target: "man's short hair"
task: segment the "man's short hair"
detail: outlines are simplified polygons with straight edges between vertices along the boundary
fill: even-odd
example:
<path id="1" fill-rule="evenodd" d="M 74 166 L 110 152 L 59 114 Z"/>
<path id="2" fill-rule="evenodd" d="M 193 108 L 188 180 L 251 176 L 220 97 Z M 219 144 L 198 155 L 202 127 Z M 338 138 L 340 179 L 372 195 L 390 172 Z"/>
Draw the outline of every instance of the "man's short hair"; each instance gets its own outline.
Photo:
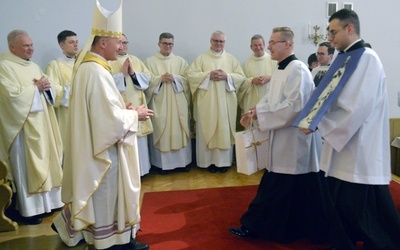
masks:
<path id="1" fill-rule="evenodd" d="M 294 43 L 294 34 L 292 30 L 288 27 L 274 27 L 272 33 L 275 33 L 280 32 L 282 35 L 283 39 L 290 42 L 292 46 Z"/>
<path id="2" fill-rule="evenodd" d="M 317 57 L 315 53 L 313 53 L 309 55 L 307 62 L 309 67 L 311 67 L 312 63 L 314 62 L 318 62 Z"/>
<path id="3" fill-rule="evenodd" d="M 57 37 L 58 43 L 60 43 L 65 41 L 67 37 L 72 36 L 76 36 L 78 35 L 74 32 L 69 30 L 65 30 L 61 32 L 60 32 Z"/>
<path id="4" fill-rule="evenodd" d="M 328 48 L 328 55 L 334 54 L 335 49 L 331 46 L 329 42 L 323 42 L 319 44 L 319 48 L 320 47 L 324 46 Z"/>
<path id="5" fill-rule="evenodd" d="M 352 10 L 345 9 L 341 9 L 333 14 L 332 15 L 329 19 L 329 23 L 330 22 L 335 19 L 338 19 L 344 25 L 348 24 L 352 24 L 354 27 L 355 33 L 358 35 L 360 35 L 360 25 L 359 18 L 356 12 Z"/>
<path id="6" fill-rule="evenodd" d="M 106 38 L 108 37 L 105 36 L 95 36 L 93 39 L 92 46 L 97 45 L 100 41 L 101 39 Z"/>
<path id="7" fill-rule="evenodd" d="M 7 41 L 9 46 L 17 40 L 20 35 L 30 36 L 29 35 L 29 33 L 23 30 L 17 30 L 19 29 L 15 30 L 14 30 L 9 33 L 7 37 Z"/>
<path id="8" fill-rule="evenodd" d="M 222 35 L 226 38 L 225 34 L 223 34 L 225 33 L 219 30 L 214 31 L 211 35 L 211 39 L 212 38 L 214 34 L 221 35 Z"/>
<path id="9" fill-rule="evenodd" d="M 160 43 L 162 39 L 174 39 L 174 37 L 171 33 L 165 32 L 163 33 L 161 33 L 159 37 L 159 41 Z"/>
<path id="10" fill-rule="evenodd" d="M 261 39 L 262 40 L 264 45 L 265 45 L 265 41 L 262 35 L 258 34 L 254 34 L 256 35 L 253 35 L 251 39 L 251 44 L 253 40 L 256 40 Z"/>

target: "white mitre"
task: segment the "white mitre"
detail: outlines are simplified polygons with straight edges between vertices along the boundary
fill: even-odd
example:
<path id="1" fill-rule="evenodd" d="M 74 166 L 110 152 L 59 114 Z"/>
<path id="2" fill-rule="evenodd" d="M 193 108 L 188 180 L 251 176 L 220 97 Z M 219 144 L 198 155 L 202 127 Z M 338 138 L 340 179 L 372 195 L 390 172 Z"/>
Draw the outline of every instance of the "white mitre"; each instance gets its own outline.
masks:
<path id="1" fill-rule="evenodd" d="M 91 36 L 87 42 L 84 47 L 79 53 L 74 66 L 74 74 L 78 68 L 87 52 L 90 51 L 94 38 L 98 36 L 117 37 L 118 38 L 122 37 L 122 4 L 123 0 L 120 0 L 120 3 L 118 9 L 114 11 L 110 11 L 106 9 L 101 6 L 98 0 L 96 0 L 96 5 L 94 10 L 94 14 L 92 24 L 92 29 Z"/>
<path id="2" fill-rule="evenodd" d="M 96 0 L 97 7 L 94 11 L 94 15 L 92 25 L 92 35 L 97 36 L 118 37 L 118 38 L 122 37 L 122 0 L 120 0 L 120 6 L 116 11 L 112 12 L 103 8 L 100 4 L 98 0 Z"/>

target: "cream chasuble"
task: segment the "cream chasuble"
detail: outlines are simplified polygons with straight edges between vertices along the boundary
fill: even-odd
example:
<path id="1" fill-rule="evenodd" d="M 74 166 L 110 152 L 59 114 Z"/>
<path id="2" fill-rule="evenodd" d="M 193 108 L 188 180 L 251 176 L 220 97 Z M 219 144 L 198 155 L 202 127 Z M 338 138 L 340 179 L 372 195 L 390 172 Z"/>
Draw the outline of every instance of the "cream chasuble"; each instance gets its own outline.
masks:
<path id="1" fill-rule="evenodd" d="M 74 58 L 69 58 L 64 55 L 63 56 L 55 60 L 50 61 L 46 67 L 45 72 L 49 77 L 49 79 L 56 94 L 55 102 L 54 106 L 63 142 L 65 143 L 66 137 L 66 127 L 68 111 L 69 99 L 70 86 L 73 68 L 75 60 Z"/>
<path id="2" fill-rule="evenodd" d="M 251 83 L 254 77 L 262 76 L 267 75 L 271 76 L 273 72 L 277 69 L 277 62 L 271 59 L 271 57 L 268 53 L 264 53 L 264 55 L 260 57 L 256 57 L 254 54 L 248 59 L 244 62 L 242 67 L 245 75 L 246 79 L 241 86 L 238 92 L 238 99 L 239 105 L 243 113 L 254 107 L 263 96 L 267 93 L 270 83 L 268 82 L 262 85 L 255 85 Z"/>
<path id="3" fill-rule="evenodd" d="M 71 205 L 71 219 L 74 230 L 78 231 L 95 223 L 95 209 L 92 198 L 108 172 L 112 163 L 109 149 L 117 145 L 118 153 L 118 164 L 119 178 L 118 183 L 108 183 L 118 186 L 118 204 L 106 204 L 110 206 L 117 206 L 118 230 L 122 231 L 126 226 L 138 223 L 140 219 L 139 211 L 140 181 L 139 162 L 137 148 L 136 132 L 138 124 L 138 116 L 136 111 L 126 109 L 124 101 L 117 88 L 110 72 L 111 68 L 103 58 L 93 53 L 87 53 L 77 71 L 71 87 L 71 95 L 67 131 L 70 135 L 66 140 L 64 171 L 64 177 L 62 193 L 63 202 Z"/>
<path id="4" fill-rule="evenodd" d="M 141 81 L 138 76 L 140 74 L 144 74 L 146 78 L 150 80 L 152 75 L 151 73 L 140 59 L 132 55 L 126 55 L 122 56 L 118 55 L 118 60 L 108 62 L 111 67 L 111 71 L 112 75 L 114 75 L 121 72 L 122 66 L 126 59 L 129 58 L 139 81 Z M 126 85 L 125 93 L 121 93 L 126 103 L 132 103 L 133 107 L 137 107 L 143 104 L 147 109 L 147 102 L 146 97 L 144 91 L 146 89 L 140 89 L 135 86 L 130 76 L 128 75 L 124 77 Z M 142 137 L 152 133 L 154 128 L 150 119 L 149 119 L 145 121 L 139 121 L 139 128 L 137 134 L 138 137 Z M 149 85 L 149 81 L 144 84 Z"/>
<path id="5" fill-rule="evenodd" d="M 208 89 L 198 88 L 209 75 L 211 71 L 218 69 L 224 70 L 232 79 L 234 86 L 237 91 L 244 80 L 244 74 L 241 68 L 240 63 L 234 56 L 224 51 L 221 55 L 214 55 L 210 49 L 206 53 L 197 57 L 190 67 L 187 73 L 191 92 L 193 96 L 194 116 L 196 123 L 201 123 L 202 135 L 196 136 L 203 136 L 207 148 L 212 149 L 219 149 L 226 150 L 230 149 L 234 143 L 234 135 L 236 131 L 237 101 L 236 92 L 227 90 L 227 81 L 213 81 L 209 80 L 209 85 Z"/>
<path id="6" fill-rule="evenodd" d="M 154 56 L 147 59 L 145 63 L 150 71 L 155 75 L 150 86 L 146 91 L 147 100 L 149 100 L 150 107 L 155 112 L 152 118 L 154 129 L 153 136 L 154 146 L 162 152 L 174 151 L 186 147 L 190 136 L 189 129 L 189 114 L 190 92 L 185 76 L 189 65 L 182 57 L 176 56 L 171 53 L 169 56 L 164 56 L 158 52 Z M 175 83 L 161 82 L 161 76 L 167 72 L 174 75 Z M 178 84 L 182 89 L 178 92 L 175 86 Z"/>
<path id="7" fill-rule="evenodd" d="M 3 53 L 0 63 L 0 122 L 0 146 L 0 159 L 4 165 L 8 166 L 11 145 L 20 132 L 24 132 L 24 147 L 27 173 L 28 187 L 27 192 L 32 194 L 50 191 L 53 187 L 61 187 L 62 175 L 61 163 L 63 149 L 59 129 L 53 107 L 49 105 L 44 96 L 40 93 L 40 100 L 44 110 L 37 112 L 31 112 L 36 87 L 33 82 L 34 78 L 39 79 L 44 75 L 39 66 L 31 61 L 25 60 L 10 53 Z M 13 179 L 10 173 L 9 179 Z"/>

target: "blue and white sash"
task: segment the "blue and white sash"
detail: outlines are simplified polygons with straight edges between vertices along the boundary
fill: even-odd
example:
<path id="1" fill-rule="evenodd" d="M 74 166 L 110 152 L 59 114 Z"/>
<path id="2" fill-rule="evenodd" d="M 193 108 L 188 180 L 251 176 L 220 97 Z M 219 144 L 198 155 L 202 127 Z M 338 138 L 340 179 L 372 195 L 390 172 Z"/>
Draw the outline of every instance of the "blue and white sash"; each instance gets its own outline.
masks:
<path id="1" fill-rule="evenodd" d="M 360 58 L 364 52 L 366 48 L 361 48 L 345 53 L 339 54 L 334 61 L 311 96 L 307 103 L 295 121 L 293 126 L 308 129 L 312 131 L 316 130 L 318 125 L 334 100 L 336 100 L 341 91 L 356 68 Z"/>

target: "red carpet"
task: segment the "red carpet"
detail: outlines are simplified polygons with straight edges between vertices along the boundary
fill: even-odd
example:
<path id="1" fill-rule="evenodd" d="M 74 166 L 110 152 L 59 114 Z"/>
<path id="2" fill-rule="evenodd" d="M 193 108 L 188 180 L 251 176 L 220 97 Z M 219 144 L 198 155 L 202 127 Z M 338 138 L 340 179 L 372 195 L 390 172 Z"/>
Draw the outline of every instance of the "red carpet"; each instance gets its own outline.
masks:
<path id="1" fill-rule="evenodd" d="M 246 211 L 249 204 L 256 194 L 257 186 L 243 186 L 239 187 L 234 187 L 214 188 L 194 190 L 172 191 L 145 193 L 143 198 L 141 230 L 138 234 L 137 240 L 149 244 L 151 250 L 180 249 L 244 249 L 248 250 L 257 249 L 290 250 L 309 250 L 326 249 L 327 245 L 314 245 L 306 241 L 298 241 L 291 244 L 279 244 L 259 239 L 241 239 L 228 233 L 227 228 L 240 225 L 239 220 L 242 214 Z M 400 213 L 400 184 L 392 181 L 390 188 L 395 201 L 396 205 Z"/>
<path id="2" fill-rule="evenodd" d="M 400 215 L 400 182 L 399 182 L 396 177 L 396 180 L 392 180 L 389 186 L 390 191 L 395 205 Z"/>

